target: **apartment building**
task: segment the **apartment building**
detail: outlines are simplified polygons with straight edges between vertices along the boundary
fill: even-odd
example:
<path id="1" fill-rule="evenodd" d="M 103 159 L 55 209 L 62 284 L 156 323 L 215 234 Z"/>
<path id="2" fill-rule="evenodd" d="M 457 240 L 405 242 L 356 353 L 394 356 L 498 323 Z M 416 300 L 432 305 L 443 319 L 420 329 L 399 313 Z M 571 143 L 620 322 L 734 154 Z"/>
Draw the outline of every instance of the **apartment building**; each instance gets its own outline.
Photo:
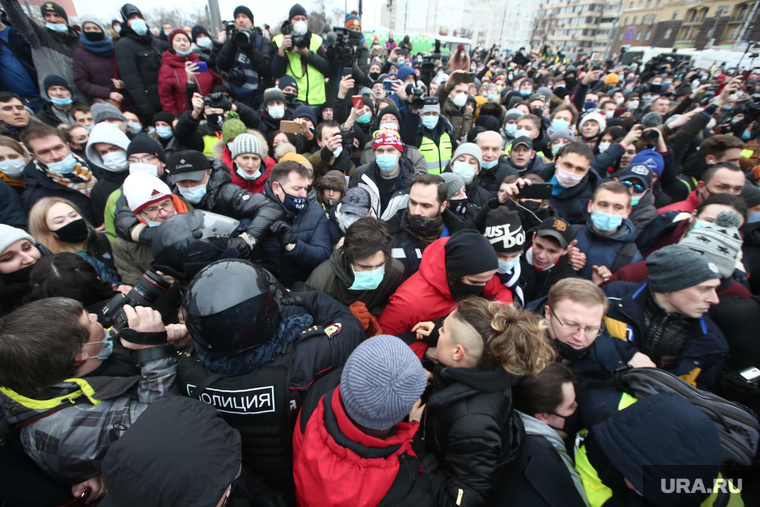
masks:
<path id="1" fill-rule="evenodd" d="M 537 7 L 534 19 L 531 45 L 534 51 L 540 51 L 544 45 L 553 45 L 556 50 L 561 49 L 567 53 L 596 53 L 603 57 L 608 53 L 610 44 L 617 32 L 621 0 L 543 0 Z"/>

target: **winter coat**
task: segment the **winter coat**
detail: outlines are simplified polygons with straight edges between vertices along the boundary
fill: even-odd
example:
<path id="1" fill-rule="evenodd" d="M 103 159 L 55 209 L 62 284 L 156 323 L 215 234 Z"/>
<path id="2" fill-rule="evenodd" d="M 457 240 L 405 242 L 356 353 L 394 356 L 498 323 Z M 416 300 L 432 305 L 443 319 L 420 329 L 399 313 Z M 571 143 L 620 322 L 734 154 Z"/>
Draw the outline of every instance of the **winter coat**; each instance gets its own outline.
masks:
<path id="1" fill-rule="evenodd" d="M 174 128 L 174 139 L 176 144 L 186 149 L 202 152 L 208 156 L 213 156 L 213 150 L 218 140 L 222 138 L 221 126 L 215 127 L 205 121 L 201 124 L 201 118 L 197 119 L 192 117 L 192 111 L 185 111 L 179 118 Z M 236 107 L 236 111 L 242 121 L 248 129 L 259 129 L 260 125 L 259 120 L 259 114 L 249 107 L 239 103 L 233 103 Z"/>
<path id="2" fill-rule="evenodd" d="M 409 145 L 404 145 L 404 150 L 402 156 L 408 159 L 413 164 L 416 175 L 427 174 L 426 162 L 424 157 L 417 147 Z M 374 143 L 370 141 L 365 144 L 361 155 L 360 164 L 365 165 L 375 161 Z"/>
<path id="3" fill-rule="evenodd" d="M 102 224 L 105 220 L 105 215 L 106 205 L 111 193 L 119 189 L 123 184 L 125 180 L 129 175 L 129 170 L 117 172 L 107 171 L 103 171 L 103 176 L 92 189 L 90 197 L 91 204 L 93 211 L 100 219 Z"/>
<path id="4" fill-rule="evenodd" d="M 69 188 L 50 179 L 45 172 L 37 168 L 33 160 L 26 167 L 24 173 L 27 184 L 24 192 L 21 197 L 23 207 L 28 214 L 32 207 L 40 200 L 45 197 L 59 197 L 70 201 L 75 204 L 87 222 L 96 227 L 100 226 L 103 222 L 103 217 L 96 214 L 91 204 L 90 198 L 76 190 Z"/>
<path id="5" fill-rule="evenodd" d="M 424 252 L 419 271 L 405 281 L 391 297 L 388 304 L 379 317 L 379 324 L 386 334 L 397 336 L 401 333 L 409 331 L 419 322 L 432 321 L 450 313 L 456 303 L 451 295 L 447 280 L 445 257 L 445 246 L 450 238 L 442 238 L 433 242 Z M 485 285 L 484 297 L 507 303 L 512 302 L 512 293 L 500 281 L 496 275 Z"/>
<path id="6" fill-rule="evenodd" d="M 344 176 L 352 177 L 356 170 L 350 150 L 345 150 L 334 160 L 331 152 L 325 147 L 316 149 L 313 153 L 309 154 L 305 151 L 300 150 L 296 147 L 299 152 L 302 152 L 307 159 L 312 165 L 316 179 L 317 178 L 324 175 L 331 170 L 336 170 L 342 172 Z M 297 140 L 305 139 L 302 135 L 298 135 Z"/>
<path id="7" fill-rule="evenodd" d="M 520 471 L 519 454 L 525 438 L 523 425 L 518 415 L 514 412 L 511 389 L 520 379 L 500 367 L 493 369 L 448 368 L 439 365 L 434 368 L 435 390 L 427 402 L 423 432 L 426 450 L 433 453 L 447 478 L 435 493 L 437 505 L 458 505 L 466 507 L 493 505 L 489 500 L 496 484 Z"/>
<path id="8" fill-rule="evenodd" d="M 437 96 L 441 105 L 441 115 L 448 119 L 452 126 L 451 136 L 459 142 L 469 132 L 473 125 L 473 114 L 467 107 L 458 108 L 449 97 L 449 92 L 444 84 L 437 89 Z"/>
<path id="9" fill-rule="evenodd" d="M 386 221 L 391 219 L 400 209 L 405 208 L 408 201 L 408 192 L 411 185 L 417 175 L 410 161 L 403 157 L 399 157 L 399 172 L 393 186 L 386 197 L 387 205 L 383 209 L 378 183 L 382 177 L 377 163 L 373 161 L 369 164 L 359 167 L 351 178 L 349 188 L 359 187 L 365 189 L 369 193 L 371 206 L 375 215 L 380 219 Z"/>
<path id="10" fill-rule="evenodd" d="M 43 84 L 48 75 L 57 75 L 64 78 L 72 88 L 72 99 L 76 102 L 85 102 L 85 97 L 76 86 L 73 71 L 73 56 L 80 42 L 79 34 L 69 26 L 67 32 L 63 33 L 56 32 L 45 27 L 27 16 L 17 0 L 0 0 L 1 4 L 12 24 L 29 43 L 32 49 L 32 56 L 37 75 L 40 92 L 42 97 L 46 96 Z"/>
<path id="11" fill-rule="evenodd" d="M 729 346 L 722 332 L 706 313 L 700 318 L 691 320 L 686 341 L 680 355 L 673 365 L 661 365 L 662 368 L 678 376 L 690 375 L 692 381 L 695 377 L 698 388 L 713 391 L 717 388 L 718 381 L 726 363 Z M 646 330 L 644 309 L 647 296 L 646 288 L 649 282 L 642 284 L 623 282 L 613 282 L 602 287 L 610 302 L 609 310 L 604 320 L 611 337 L 630 340 L 636 347 L 641 348 Z"/>
<path id="12" fill-rule="evenodd" d="M 0 181 L 0 200 L 3 204 L 0 208 L 0 223 L 21 229 L 27 230 L 27 215 L 23 208 L 19 194 L 5 181 Z"/>
<path id="13" fill-rule="evenodd" d="M 134 286 L 142 277 L 145 272 L 150 269 L 150 265 L 154 258 L 152 252 L 152 245 L 145 243 L 141 243 L 130 241 L 117 237 L 114 241 L 112 247 L 112 251 L 114 259 L 114 263 L 123 283 Z"/>
<path id="14" fill-rule="evenodd" d="M 602 179 L 594 169 L 589 169 L 589 171 L 580 183 L 574 187 L 565 190 L 557 195 L 553 195 L 550 202 L 560 216 L 572 224 L 585 224 L 590 217 L 588 210 L 588 203 L 597 187 L 602 183 Z M 555 169 L 555 164 L 550 164 L 538 174 L 548 183 L 554 177 Z"/>
<path id="15" fill-rule="evenodd" d="M 494 195 L 497 194 L 501 184 L 506 177 L 519 174 L 517 170 L 512 167 L 507 161 L 507 157 L 501 156 L 496 167 L 489 169 L 481 168 L 477 178 L 478 184 Z"/>
<path id="16" fill-rule="evenodd" d="M 254 71 L 257 75 L 257 87 L 254 101 L 247 104 L 253 107 L 258 107 L 263 99 L 263 92 L 274 85 L 272 77 L 272 60 L 275 52 L 275 48 L 271 41 L 265 37 L 260 36 L 261 48 L 258 48 L 258 41 L 245 48 L 240 48 L 233 39 L 229 39 L 221 46 L 216 57 L 216 63 L 221 71 L 228 71 L 234 68 L 237 72 Z M 230 83 L 231 87 L 237 95 L 238 90 L 245 92 L 251 92 L 248 87 Z M 246 78 L 249 80 L 253 77 L 246 74 Z"/>
<path id="17" fill-rule="evenodd" d="M 658 215 L 655 205 L 655 197 L 651 190 L 643 196 L 638 204 L 633 207 L 628 219 L 633 223 L 637 238 Z"/>
<path id="18" fill-rule="evenodd" d="M 134 375 L 125 377 L 89 375 L 76 381 L 63 381 L 50 387 L 48 397 L 32 400 L 5 388 L 0 394 L 0 404 L 11 425 L 29 423 L 21 429 L 21 441 L 25 452 L 37 465 L 55 478 L 69 484 L 79 483 L 99 475 L 109 446 L 121 436 L 152 402 L 160 398 L 177 395 L 175 382 L 177 356 L 147 361 Z M 114 351 L 107 362 L 132 362 L 127 351 L 114 338 Z M 44 414 L 55 407 L 61 409 L 49 415 Z"/>
<path id="19" fill-rule="evenodd" d="M 158 76 L 158 92 L 163 110 L 178 116 L 191 108 L 190 99 L 187 90 L 188 81 L 185 66 L 186 62 L 201 62 L 200 58 L 193 52 L 186 56 L 182 56 L 171 50 L 166 50 L 162 56 L 162 61 Z M 209 95 L 213 90 L 215 86 L 222 84 L 222 78 L 211 69 L 206 72 L 198 72 L 195 76 L 196 91 L 203 96 Z"/>
<path id="20" fill-rule="evenodd" d="M 260 170 L 263 166 L 263 172 L 256 180 L 247 180 L 240 177 L 234 167 L 234 162 L 233 164 L 231 173 L 232 183 L 251 193 L 262 193 L 263 195 L 265 185 L 268 180 L 270 173 L 276 162 L 273 157 L 266 157 L 266 160 L 262 159 Z M 228 147 L 224 147 L 228 152 Z"/>
<path id="21" fill-rule="evenodd" d="M 149 30 L 144 36 L 137 35 L 125 22 L 122 26 L 121 37 L 115 47 L 115 56 L 120 76 L 125 85 L 127 91 L 136 104 L 144 123 L 151 124 L 154 115 L 162 109 L 158 90 L 159 71 L 161 64 L 161 54 L 168 48 L 168 44 L 153 37 Z"/>
<path id="22" fill-rule="evenodd" d="M 55 128 L 64 123 L 55 113 L 53 109 L 55 106 L 50 102 L 46 102 L 35 116 L 35 118 L 46 124 Z M 75 123 L 70 111 L 60 110 L 65 115 L 69 122 L 68 125 Z"/>
<path id="23" fill-rule="evenodd" d="M 339 370 L 316 382 L 307 396 L 296 423 L 293 439 L 294 474 L 298 504 L 303 507 L 314 507 L 328 505 L 335 507 L 352 507 L 360 505 L 368 507 L 431 507 L 435 506 L 430 489 L 430 474 L 423 473 L 420 454 L 422 450 L 417 434 L 419 427 L 418 423 L 399 422 L 390 436 L 378 439 L 365 433 L 350 420 L 341 401 L 340 387 L 335 385 L 340 381 Z"/>
<path id="24" fill-rule="evenodd" d="M 577 241 L 576 247 L 587 256 L 585 266 L 577 273 L 579 277 L 591 280 L 593 272 L 593 266 L 605 266 L 611 270 L 626 244 L 635 242 L 636 234 L 632 222 L 625 218 L 617 231 L 611 236 L 605 236 L 595 231 L 591 219 L 578 231 L 575 237 Z M 644 261 L 640 252 L 636 249 L 631 262 Z"/>
<path id="25" fill-rule="evenodd" d="M 725 335 L 731 354 L 727 362 L 729 370 L 737 370 L 747 368 L 752 366 L 760 368 L 760 340 L 757 340 L 757 331 L 760 327 L 760 299 L 757 295 L 750 298 L 744 298 L 733 295 L 720 295 L 721 304 L 713 305 L 710 310 L 710 317 Z"/>
<path id="26" fill-rule="evenodd" d="M 686 212 L 690 213 L 696 210 L 697 206 L 700 204 L 700 200 L 697 194 L 696 190 L 689 193 L 685 200 L 674 203 L 664 207 L 658 209 L 658 214 L 662 214 L 671 211 L 679 211 Z"/>
<path id="27" fill-rule="evenodd" d="M 284 220 L 290 225 L 297 244 L 292 251 L 286 251 L 276 237 L 271 236 L 262 242 L 262 248 L 264 252 L 265 264 L 283 284 L 289 287 L 295 282 L 305 282 L 313 270 L 323 262 L 329 258 L 332 252 L 328 227 L 328 219 L 322 207 L 307 200 L 305 207 L 297 216 L 288 210 L 274 193 L 269 182 L 266 182 L 264 194 L 272 206 L 277 207 L 284 216 Z"/>
<path id="28" fill-rule="evenodd" d="M 110 93 L 115 92 L 122 93 L 123 89 L 118 91 L 111 80 L 117 78 L 117 65 L 115 55 L 107 57 L 94 54 L 82 44 L 75 51 L 73 65 L 74 81 L 80 90 L 87 96 L 88 104 L 91 104 L 95 98 L 109 100 Z"/>
<path id="29" fill-rule="evenodd" d="M 316 290 L 326 293 L 344 305 L 349 306 L 355 302 L 362 301 L 373 315 L 379 315 L 388 302 L 388 298 L 398 289 L 404 278 L 404 267 L 397 259 L 391 259 L 385 267 L 384 276 L 378 287 L 373 290 L 349 290 L 354 281 L 354 274 L 350 264 L 345 257 L 344 250 L 341 248 L 334 251 L 329 258 L 317 267 L 311 274 L 306 282 L 303 291 Z"/>

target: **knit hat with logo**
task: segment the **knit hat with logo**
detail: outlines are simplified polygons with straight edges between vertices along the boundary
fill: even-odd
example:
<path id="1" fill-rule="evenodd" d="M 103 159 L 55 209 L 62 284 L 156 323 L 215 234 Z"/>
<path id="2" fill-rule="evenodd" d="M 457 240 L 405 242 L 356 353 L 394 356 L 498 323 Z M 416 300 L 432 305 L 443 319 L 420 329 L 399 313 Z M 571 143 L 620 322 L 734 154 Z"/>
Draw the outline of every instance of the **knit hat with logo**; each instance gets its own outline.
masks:
<path id="1" fill-rule="evenodd" d="M 720 273 L 721 278 L 731 278 L 736 267 L 736 260 L 741 249 L 743 242 L 738 230 L 742 222 L 741 216 L 735 210 L 724 210 L 718 214 L 713 223 L 705 222 L 703 226 L 691 229 L 684 238 L 678 244 L 700 253 L 706 259 L 717 266 Z"/>
<path id="2" fill-rule="evenodd" d="M 648 272 L 648 280 L 652 289 L 656 292 L 661 293 L 675 292 L 698 285 L 707 281 L 720 278 L 720 272 L 717 266 L 699 253 L 687 247 L 678 244 L 664 247 L 650 254 L 646 261 Z"/>
<path id="3" fill-rule="evenodd" d="M 486 219 L 486 226 L 484 235 L 492 245 L 496 253 L 505 254 L 521 253 L 526 240 L 526 233 L 522 226 L 521 221 L 517 212 L 510 210 L 504 206 L 500 206 L 489 212 Z"/>
<path id="4" fill-rule="evenodd" d="M 383 146 L 393 146 L 403 153 L 404 149 L 399 133 L 397 131 L 389 129 L 384 129 L 376 132 L 373 144 L 373 150 L 377 150 L 378 147 Z"/>
<path id="5" fill-rule="evenodd" d="M 133 213 L 137 213 L 149 205 L 162 201 L 173 194 L 168 186 L 160 179 L 148 173 L 142 172 L 138 172 L 129 175 L 125 180 L 123 184 L 123 192 L 129 206 Z"/>

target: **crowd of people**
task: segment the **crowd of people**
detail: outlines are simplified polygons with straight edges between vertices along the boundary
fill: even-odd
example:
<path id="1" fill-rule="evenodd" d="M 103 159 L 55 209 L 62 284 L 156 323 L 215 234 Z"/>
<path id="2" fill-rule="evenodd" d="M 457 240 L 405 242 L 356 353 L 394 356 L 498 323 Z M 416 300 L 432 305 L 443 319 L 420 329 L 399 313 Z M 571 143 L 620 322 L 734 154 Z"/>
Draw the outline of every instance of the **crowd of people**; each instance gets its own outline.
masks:
<path id="1" fill-rule="evenodd" d="M 125 3 L 109 27 L 84 15 L 75 26 L 59 3 L 42 2 L 39 22 L 16 0 L 0 0 L 0 499 L 9 507 L 75 505 L 168 506 L 714 506 L 760 505 L 757 411 L 760 401 L 760 70 L 697 68 L 677 57 L 569 61 L 562 51 L 469 50 L 416 52 L 408 36 L 380 44 L 355 12 L 346 13 L 343 27 L 314 27 L 305 8 L 295 3 L 282 27 L 256 26 L 251 8 L 239 5 L 222 31 L 203 26 L 149 26 L 139 6 Z"/>

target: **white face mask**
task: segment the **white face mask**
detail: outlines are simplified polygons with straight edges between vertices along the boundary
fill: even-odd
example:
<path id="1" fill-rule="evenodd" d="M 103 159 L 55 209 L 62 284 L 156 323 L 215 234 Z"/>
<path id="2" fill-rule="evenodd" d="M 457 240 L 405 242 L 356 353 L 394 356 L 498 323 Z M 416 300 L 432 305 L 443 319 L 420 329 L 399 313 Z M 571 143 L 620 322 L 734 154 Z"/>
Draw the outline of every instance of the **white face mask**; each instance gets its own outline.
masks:
<path id="1" fill-rule="evenodd" d="M 611 143 L 607 142 L 600 142 L 598 146 L 599 148 L 599 152 L 601 153 L 607 150 L 611 145 Z"/>
<path id="2" fill-rule="evenodd" d="M 0 171 L 12 178 L 16 178 L 22 175 L 26 164 L 25 160 L 22 158 L 15 159 L 7 159 L 0 162 Z"/>
<path id="3" fill-rule="evenodd" d="M 529 137 L 530 139 L 531 136 L 529 131 L 525 129 L 517 129 L 515 133 L 515 137 L 524 137 L 522 136 Z"/>
<path id="4" fill-rule="evenodd" d="M 270 116 L 274 119 L 280 119 L 284 117 L 284 106 L 272 106 L 268 108 L 268 112 Z"/>
<path id="5" fill-rule="evenodd" d="M 257 169 L 255 173 L 251 175 L 239 168 L 237 168 L 236 173 L 242 178 L 249 181 L 254 180 L 260 177 L 261 173 L 260 169 Z"/>
<path id="6" fill-rule="evenodd" d="M 103 165 L 105 166 L 107 170 L 114 172 L 120 172 L 125 170 L 129 168 L 129 163 L 127 158 L 126 151 L 122 151 L 112 152 L 102 156 Z"/>
<path id="7" fill-rule="evenodd" d="M 634 110 L 638 108 L 639 106 L 639 101 L 635 101 L 629 101 L 628 105 L 628 109 L 630 110 Z"/>
<path id="8" fill-rule="evenodd" d="M 308 27 L 307 23 L 302 21 L 297 21 L 293 26 L 293 33 L 297 35 L 304 35 L 307 33 Z"/>
<path id="9" fill-rule="evenodd" d="M 459 107 L 463 107 L 466 103 L 467 99 L 467 95 L 464 93 L 457 93 L 452 100 L 455 106 Z"/>
<path id="10" fill-rule="evenodd" d="M 380 130 L 389 129 L 397 131 L 399 130 L 399 125 L 395 123 L 382 123 L 384 124 L 380 124 L 379 128 Z"/>
<path id="11" fill-rule="evenodd" d="M 565 170 L 557 166 L 555 175 L 558 182 L 560 186 L 566 189 L 575 187 L 582 181 L 585 175 L 578 175 Z"/>
<path id="12" fill-rule="evenodd" d="M 130 163 L 129 168 L 130 174 L 138 173 L 146 173 L 156 177 L 158 177 L 158 167 L 157 165 L 142 163 Z"/>

